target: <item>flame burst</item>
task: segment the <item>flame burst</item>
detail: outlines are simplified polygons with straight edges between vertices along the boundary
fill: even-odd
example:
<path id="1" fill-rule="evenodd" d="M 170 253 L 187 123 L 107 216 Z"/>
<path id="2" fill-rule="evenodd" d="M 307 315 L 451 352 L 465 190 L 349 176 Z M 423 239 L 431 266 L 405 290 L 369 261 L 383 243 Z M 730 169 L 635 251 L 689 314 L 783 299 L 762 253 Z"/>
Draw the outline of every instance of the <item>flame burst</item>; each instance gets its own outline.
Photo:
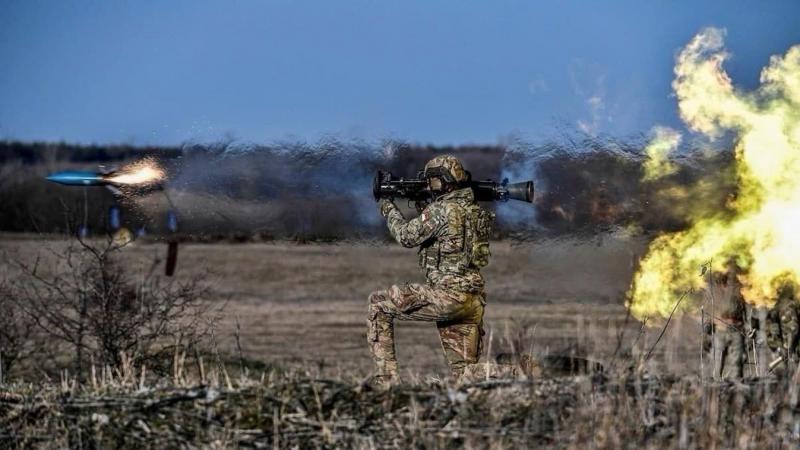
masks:
<path id="1" fill-rule="evenodd" d="M 677 131 L 667 127 L 655 126 L 652 131 L 653 138 L 643 152 L 648 158 L 644 163 L 644 169 L 645 173 L 643 179 L 645 181 L 654 180 L 675 173 L 678 168 L 668 159 L 669 155 L 677 149 L 680 144 L 682 138 L 681 134 Z"/>
<path id="2" fill-rule="evenodd" d="M 146 185 L 158 183 L 164 179 L 166 175 L 164 170 L 154 161 L 149 159 L 145 159 L 125 167 L 113 175 L 107 178 L 107 180 L 116 184 L 129 185 Z"/>
<path id="3" fill-rule="evenodd" d="M 673 85 L 681 117 L 689 128 L 714 139 L 729 131 L 736 134 L 734 153 L 738 196 L 728 204 L 728 210 L 714 216 L 694 217 L 688 230 L 661 236 L 652 242 L 633 281 L 629 293 L 631 312 L 638 317 L 655 315 L 668 316 L 682 291 L 703 287 L 704 279 L 698 276 L 700 267 L 710 261 L 712 270 L 724 271 L 727 260 L 734 259 L 742 269 L 740 280 L 744 286 L 743 295 L 750 304 L 768 306 L 774 303 L 777 281 L 797 283 L 800 272 L 800 123 L 800 45 L 794 46 L 783 56 L 772 56 L 769 65 L 762 70 L 760 87 L 752 92 L 742 92 L 734 88 L 722 65 L 729 55 L 723 48 L 724 31 L 710 27 L 697 34 L 677 57 Z M 659 163 L 654 168 L 670 167 Z"/>

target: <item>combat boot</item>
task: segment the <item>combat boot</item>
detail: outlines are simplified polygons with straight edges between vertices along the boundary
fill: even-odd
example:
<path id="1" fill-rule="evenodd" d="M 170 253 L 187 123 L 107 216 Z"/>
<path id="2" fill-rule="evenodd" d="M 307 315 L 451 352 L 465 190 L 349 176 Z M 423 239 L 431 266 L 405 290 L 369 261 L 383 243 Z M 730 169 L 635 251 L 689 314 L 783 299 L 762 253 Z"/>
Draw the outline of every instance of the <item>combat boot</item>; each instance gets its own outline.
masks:
<path id="1" fill-rule="evenodd" d="M 401 380 L 396 374 L 375 374 L 367 380 L 367 384 L 374 389 L 381 390 L 385 390 L 390 388 L 395 385 L 400 384 Z"/>
<path id="2" fill-rule="evenodd" d="M 385 389 L 393 385 L 400 383 L 400 379 L 397 372 L 398 372 L 397 361 L 377 361 L 378 368 L 375 373 L 367 382 L 371 386 L 376 388 Z"/>

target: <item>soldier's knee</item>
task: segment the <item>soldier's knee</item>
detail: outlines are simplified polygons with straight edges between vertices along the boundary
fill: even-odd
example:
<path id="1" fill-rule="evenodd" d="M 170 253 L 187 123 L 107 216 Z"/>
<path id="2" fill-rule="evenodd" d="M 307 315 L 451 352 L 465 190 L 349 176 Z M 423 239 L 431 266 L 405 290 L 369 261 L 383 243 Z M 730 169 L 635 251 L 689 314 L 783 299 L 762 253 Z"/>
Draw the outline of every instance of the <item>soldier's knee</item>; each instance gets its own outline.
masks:
<path id="1" fill-rule="evenodd" d="M 374 302 L 370 301 L 368 308 L 367 320 L 370 322 L 374 322 L 377 321 L 378 317 L 381 313 L 381 309 L 378 307 L 377 303 L 372 303 Z"/>
<path id="2" fill-rule="evenodd" d="M 368 308 L 367 321 L 371 324 L 376 324 L 382 322 L 392 322 L 392 316 L 386 312 L 381 304 L 380 300 L 373 302 L 371 298 Z"/>
<path id="3" fill-rule="evenodd" d="M 385 307 L 386 304 L 389 299 L 387 291 L 384 290 L 380 291 L 376 291 L 371 293 L 368 298 L 368 321 L 373 322 L 379 321 L 387 318 Z"/>
<path id="4" fill-rule="evenodd" d="M 389 295 L 388 291 L 384 290 L 375 291 L 370 294 L 368 298 L 368 302 L 370 305 L 374 305 L 388 299 Z"/>

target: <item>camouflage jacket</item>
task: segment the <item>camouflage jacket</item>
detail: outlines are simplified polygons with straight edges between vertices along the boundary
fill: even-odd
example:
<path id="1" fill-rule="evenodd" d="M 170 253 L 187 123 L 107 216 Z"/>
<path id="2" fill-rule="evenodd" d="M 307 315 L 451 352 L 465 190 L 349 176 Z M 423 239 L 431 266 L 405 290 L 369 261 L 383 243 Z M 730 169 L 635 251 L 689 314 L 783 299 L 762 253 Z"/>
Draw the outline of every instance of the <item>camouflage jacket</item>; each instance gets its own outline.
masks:
<path id="1" fill-rule="evenodd" d="M 419 264 L 425 270 L 428 283 L 433 286 L 463 292 L 481 292 L 484 287 L 484 280 L 478 269 L 489 262 L 488 238 L 495 215 L 483 209 L 475 203 L 473 191 L 468 187 L 451 192 L 440 197 L 423 210 L 420 216 L 407 221 L 394 204 L 388 203 L 385 213 L 389 230 L 394 239 L 406 248 L 419 247 Z"/>

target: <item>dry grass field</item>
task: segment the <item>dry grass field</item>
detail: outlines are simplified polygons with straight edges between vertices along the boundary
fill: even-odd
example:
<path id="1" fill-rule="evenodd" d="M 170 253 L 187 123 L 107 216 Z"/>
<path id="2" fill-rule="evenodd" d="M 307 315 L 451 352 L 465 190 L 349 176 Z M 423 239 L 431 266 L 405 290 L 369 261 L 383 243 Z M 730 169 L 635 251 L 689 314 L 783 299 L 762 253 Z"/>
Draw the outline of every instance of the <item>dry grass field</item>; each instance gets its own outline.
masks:
<path id="1" fill-rule="evenodd" d="M 646 242 L 616 234 L 584 239 L 545 240 L 531 243 L 495 242 L 493 248 L 494 259 L 485 272 L 488 282 L 487 330 L 489 338 L 486 360 L 509 351 L 529 351 L 546 361 L 549 356 L 576 356 L 601 363 L 606 369 L 604 374 L 568 373 L 546 366 L 543 375 L 525 379 L 482 377 L 454 385 L 440 377 L 447 371 L 433 324 L 400 323 L 397 328 L 404 383 L 385 391 L 362 384 L 372 369 L 365 343 L 365 302 L 370 291 L 396 283 L 421 280 L 413 252 L 394 245 L 362 242 L 300 245 L 292 243 L 182 244 L 177 280 L 201 277 L 213 288 L 213 302 L 221 307 L 222 319 L 215 331 L 217 365 L 212 354 L 178 359 L 167 377 L 156 377 L 139 367 L 101 368 L 82 384 L 64 372 L 59 381 L 32 374 L 0 386 L 0 446 L 12 448 L 472 448 L 796 448 L 800 439 L 799 378 L 766 377 L 719 381 L 698 378 L 700 326 L 690 315 L 673 319 L 660 342 L 664 319 L 649 319 L 647 328 L 626 313 L 623 299 L 636 262 Z M 52 254 L 67 244 L 62 240 L 8 235 L 0 238 L 4 276 L 14 278 L 19 262 L 39 260 L 39 271 L 53 270 Z M 162 243 L 138 242 L 123 249 L 120 261 L 134 272 L 146 272 L 166 251 Z M 191 373 L 206 358 L 206 370 Z M 643 356 L 654 347 L 653 357 L 646 361 Z"/>
<path id="2" fill-rule="evenodd" d="M 202 276 L 212 287 L 217 301 L 225 304 L 218 334 L 222 350 L 234 352 L 237 321 L 242 352 L 248 360 L 285 366 L 317 365 L 325 370 L 369 373 L 371 362 L 365 342 L 365 303 L 370 292 L 397 283 L 422 281 L 414 251 L 386 243 L 352 242 L 301 245 L 286 242 L 235 244 L 182 244 L 177 273 L 178 279 Z M 525 350 L 540 354 L 572 354 L 589 357 L 607 365 L 616 351 L 618 358 L 645 349 L 653 342 L 663 322 L 656 320 L 639 335 L 641 323 L 626 315 L 623 299 L 637 259 L 646 246 L 643 241 L 616 234 L 582 239 L 565 239 L 526 243 L 496 242 L 492 245 L 493 259 L 485 274 L 488 281 L 488 304 L 485 319 L 490 356 L 515 350 Z M 423 323 L 400 323 L 397 327 L 398 353 L 405 374 L 438 376 L 446 372 L 434 325 Z M 696 368 L 699 326 L 691 319 L 673 321 L 651 362 L 679 374 Z M 3 272 L 13 274 L 9 261 L 32 260 L 37 254 L 47 262 L 48 249 L 65 245 L 60 240 L 24 239 L 6 237 L 0 241 L 0 250 L 5 255 Z M 122 260 L 134 271 L 146 271 L 154 259 L 164 257 L 165 246 L 159 243 L 137 242 L 123 249 Z M 47 263 L 40 263 L 42 270 L 47 270 Z"/>

